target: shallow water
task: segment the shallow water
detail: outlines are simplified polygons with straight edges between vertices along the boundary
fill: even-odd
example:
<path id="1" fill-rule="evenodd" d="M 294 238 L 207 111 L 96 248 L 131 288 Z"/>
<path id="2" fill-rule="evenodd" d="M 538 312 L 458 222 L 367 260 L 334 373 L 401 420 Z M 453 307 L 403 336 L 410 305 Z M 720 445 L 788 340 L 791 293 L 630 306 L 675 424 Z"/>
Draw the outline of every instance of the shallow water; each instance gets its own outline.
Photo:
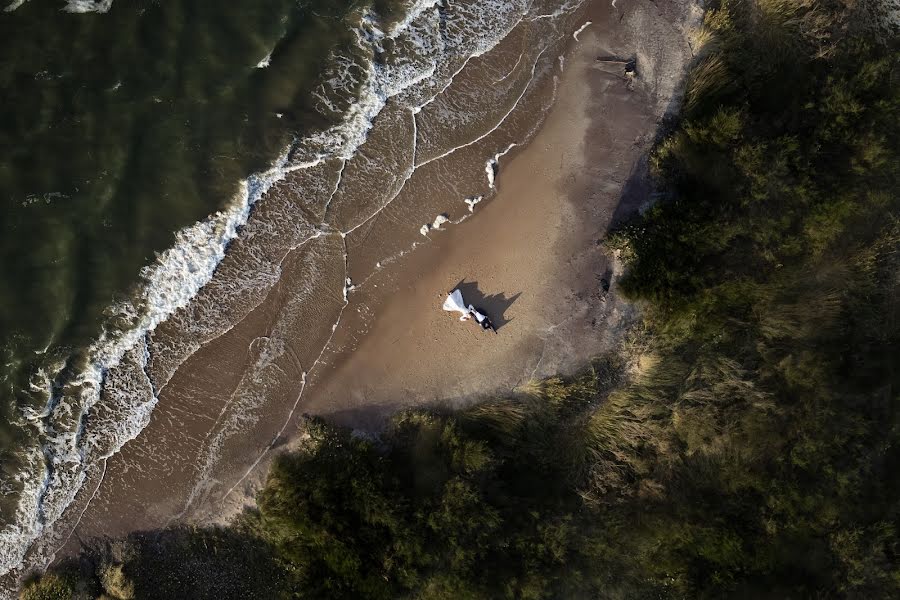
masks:
<path id="1" fill-rule="evenodd" d="M 141 268 L 174 243 L 174 232 L 229 204 L 243 177 L 266 166 L 288 142 L 291 135 L 323 119 L 310 108 L 309 90 L 327 50 L 341 42 L 336 27 L 327 24 L 327 16 L 344 12 L 331 1 L 302 10 L 294 0 L 239 1 L 226 3 L 166 2 L 116 2 L 104 14 L 63 12 L 59 2 L 31 0 L 12 12 L 1 13 L 0 106 L 0 185 L 4 205 L 0 233 L 0 338 L 2 345 L 0 445 L 5 459 L 21 438 L 21 430 L 7 426 L 23 406 L 42 407 L 48 392 L 37 371 L 42 368 L 51 378 L 65 360 L 78 370 L 79 350 L 96 337 L 114 302 L 128 300 Z M 268 68 L 255 68 L 262 58 L 272 54 Z"/>
<path id="2" fill-rule="evenodd" d="M 133 481 L 117 480 L 138 503 L 152 478 L 185 482 L 187 505 L 166 507 L 174 515 L 231 484 L 211 477 L 222 464 L 242 464 L 241 446 L 230 442 L 238 434 L 263 441 L 278 433 L 340 319 L 352 284 L 415 245 L 421 226 L 446 213 L 452 221 L 469 213 L 471 199 L 491 193 L 496 160 L 534 131 L 545 101 L 528 93 L 551 78 L 579 2 L 482 1 L 379 3 L 380 14 L 357 4 L 349 11 L 332 1 L 299 5 L 294 1 L 236 2 L 210 8 L 189 3 L 79 3 L 79 7 L 109 10 L 70 15 L 52 3 L 31 0 L 0 19 L 9 58 L 0 61 L 4 106 L 0 127 L 5 152 L 0 171 L 5 200 L 0 329 L 4 343 L 3 399 L 4 504 L 0 562 L 3 572 L 18 565 L 29 542 L 52 532 L 60 516 L 75 523 L 88 502 L 102 502 L 108 459 L 142 431 L 141 443 L 126 454 Z"/>

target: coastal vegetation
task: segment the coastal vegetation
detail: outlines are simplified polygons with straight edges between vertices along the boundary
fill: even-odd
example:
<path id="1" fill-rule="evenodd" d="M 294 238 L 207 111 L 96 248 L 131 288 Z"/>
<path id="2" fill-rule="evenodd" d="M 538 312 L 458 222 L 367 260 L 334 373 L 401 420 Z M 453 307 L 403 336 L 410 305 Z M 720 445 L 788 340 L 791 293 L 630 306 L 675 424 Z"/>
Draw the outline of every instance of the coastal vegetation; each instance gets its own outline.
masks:
<path id="1" fill-rule="evenodd" d="M 710 2 L 698 40 L 704 42 L 687 81 L 680 115 L 655 146 L 650 161 L 662 201 L 612 234 L 607 243 L 628 265 L 619 289 L 643 307 L 642 319 L 616 353 L 596 359 L 577 376 L 536 381 L 504 397 L 459 410 L 413 410 L 397 414 L 375 439 L 310 418 L 301 450 L 278 458 L 254 509 L 228 529 L 181 529 L 148 533 L 91 547 L 79 558 L 24 586 L 22 599 L 78 597 L 139 598 L 204 597 L 390 598 L 899 597 L 900 593 L 900 384 L 896 358 L 900 344 L 900 153 L 900 64 L 895 37 L 880 35 L 866 4 L 847 0 L 721 0 Z"/>

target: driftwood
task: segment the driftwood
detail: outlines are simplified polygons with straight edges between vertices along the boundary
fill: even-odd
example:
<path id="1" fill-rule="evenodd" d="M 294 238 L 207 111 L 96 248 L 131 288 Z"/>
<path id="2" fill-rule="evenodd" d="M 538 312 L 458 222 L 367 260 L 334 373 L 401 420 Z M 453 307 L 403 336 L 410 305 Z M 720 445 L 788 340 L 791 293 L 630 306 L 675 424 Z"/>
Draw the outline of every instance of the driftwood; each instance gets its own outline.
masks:
<path id="1" fill-rule="evenodd" d="M 624 75 L 630 77 L 634 77 L 637 75 L 636 68 L 636 58 L 625 58 L 613 55 L 609 56 L 598 56 L 595 60 L 595 62 L 609 64 L 624 65 Z"/>

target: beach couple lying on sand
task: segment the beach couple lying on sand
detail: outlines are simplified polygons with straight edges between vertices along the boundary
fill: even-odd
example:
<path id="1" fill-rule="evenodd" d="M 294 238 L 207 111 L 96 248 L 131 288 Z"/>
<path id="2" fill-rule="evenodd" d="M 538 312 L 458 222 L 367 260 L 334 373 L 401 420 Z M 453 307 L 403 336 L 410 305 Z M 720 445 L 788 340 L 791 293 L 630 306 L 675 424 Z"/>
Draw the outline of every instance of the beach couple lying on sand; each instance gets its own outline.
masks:
<path id="1" fill-rule="evenodd" d="M 449 293 L 443 305 L 444 310 L 463 313 L 459 320 L 464 321 L 471 319 L 485 330 L 490 330 L 497 334 L 496 328 L 482 309 L 477 309 L 473 305 L 465 303 L 460 290 L 456 289 Z"/>

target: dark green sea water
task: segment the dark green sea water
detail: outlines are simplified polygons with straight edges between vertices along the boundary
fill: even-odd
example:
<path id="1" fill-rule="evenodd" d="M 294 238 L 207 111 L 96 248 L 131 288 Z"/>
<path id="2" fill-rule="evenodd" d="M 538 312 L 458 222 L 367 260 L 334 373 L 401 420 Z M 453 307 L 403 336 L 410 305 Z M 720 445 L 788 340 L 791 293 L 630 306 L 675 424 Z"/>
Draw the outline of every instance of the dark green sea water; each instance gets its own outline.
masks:
<path id="1" fill-rule="evenodd" d="M 230 201 L 241 179 L 271 162 L 295 134 L 323 120 L 310 106 L 310 90 L 330 50 L 349 35 L 340 19 L 353 2 L 278 0 L 168 0 L 115 0 L 106 13 L 70 14 L 60 0 L 29 0 L 12 12 L 0 13 L 0 226 L 0 454 L 8 467 L 18 443 L 18 429 L 10 426 L 21 406 L 46 403 L 47 390 L 29 388 L 39 369 L 77 361 L 79 349 L 98 335 L 107 307 L 128 296 L 142 267 L 173 242 L 174 231 L 202 219 Z M 267 68 L 256 66 L 271 54 Z"/>

